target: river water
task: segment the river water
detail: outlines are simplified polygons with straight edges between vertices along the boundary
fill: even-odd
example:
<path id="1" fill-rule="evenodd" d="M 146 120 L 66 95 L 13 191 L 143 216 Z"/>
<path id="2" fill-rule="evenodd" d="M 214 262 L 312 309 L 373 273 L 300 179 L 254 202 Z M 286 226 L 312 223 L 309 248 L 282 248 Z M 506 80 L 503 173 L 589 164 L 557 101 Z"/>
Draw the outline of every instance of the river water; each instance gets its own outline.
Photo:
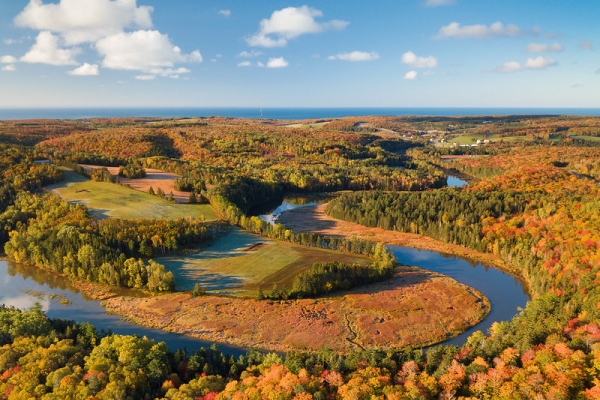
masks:
<path id="1" fill-rule="evenodd" d="M 0 304 L 25 309 L 32 307 L 36 302 L 41 304 L 49 318 L 59 318 L 81 322 L 90 322 L 99 330 L 111 330 L 116 334 L 145 336 L 156 341 L 164 341 L 172 351 L 185 348 L 192 353 L 202 347 L 208 347 L 213 343 L 155 329 L 147 328 L 121 320 L 121 316 L 107 314 L 99 301 L 93 300 L 70 285 L 67 280 L 61 277 L 36 268 L 4 261 L 0 261 Z M 247 349 L 219 343 L 219 349 L 223 352 L 237 356 L 246 353 Z M 62 305 L 57 299 L 69 299 L 71 305 Z M 55 299 L 50 299 L 50 295 L 56 295 Z"/>
<path id="2" fill-rule="evenodd" d="M 0 304 L 10 305 L 23 309 L 29 308 L 37 302 L 41 304 L 49 318 L 60 318 L 82 322 L 90 322 L 99 330 L 110 330 L 118 334 L 135 334 L 156 340 L 166 342 L 170 349 L 185 348 L 189 351 L 194 351 L 202 347 L 208 347 L 212 343 L 156 329 L 145 328 L 122 320 L 119 316 L 106 314 L 99 301 L 91 299 L 70 285 L 68 280 L 36 268 L 0 261 Z M 491 302 L 491 312 L 482 322 L 455 338 L 444 343 L 461 345 L 472 332 L 479 330 L 486 332 L 493 322 L 511 319 L 517 312 L 519 307 L 524 307 L 529 298 L 521 282 L 510 275 L 490 267 L 463 259 L 434 252 L 396 246 L 391 247 L 400 263 L 406 264 L 441 273 L 482 292 Z M 314 205 L 318 200 L 288 198 L 284 203 L 269 214 L 262 214 L 261 218 L 273 223 L 282 211 L 296 207 Z M 244 354 L 247 349 L 219 343 L 219 349 L 230 354 L 236 355 Z M 468 182 L 452 177 L 448 181 L 448 186 L 463 186 Z M 59 300 L 64 298 L 70 301 L 71 305 L 62 305 Z"/>

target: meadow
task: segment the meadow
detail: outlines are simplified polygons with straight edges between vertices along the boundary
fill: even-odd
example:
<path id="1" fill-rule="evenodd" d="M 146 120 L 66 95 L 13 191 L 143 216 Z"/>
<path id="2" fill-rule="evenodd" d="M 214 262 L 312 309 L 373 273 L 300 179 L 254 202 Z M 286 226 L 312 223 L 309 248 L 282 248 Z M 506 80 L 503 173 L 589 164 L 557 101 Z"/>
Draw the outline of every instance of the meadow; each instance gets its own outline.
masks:
<path id="1" fill-rule="evenodd" d="M 275 285 L 281 289 L 291 287 L 292 281 L 297 274 L 308 269 L 316 262 L 338 261 L 348 263 L 370 264 L 372 260 L 365 256 L 326 250 L 292 244 L 269 239 L 234 228 L 229 234 L 221 238 L 212 245 L 195 253 L 170 257 L 157 258 L 156 260 L 174 272 L 177 290 L 192 290 L 196 283 L 210 292 L 233 294 L 237 296 L 256 296 L 259 288 L 268 293 Z"/>
<path id="2" fill-rule="evenodd" d="M 126 219 L 149 218 L 162 218 L 169 219 L 190 217 L 195 218 L 203 218 L 207 221 L 215 220 L 219 217 L 210 205 L 190 204 L 175 204 L 160 198 L 116 184 L 92 181 L 81 175 L 69 170 L 63 170 L 66 179 L 62 182 L 45 187 L 68 202 L 85 204 L 93 218 L 121 218 Z"/>

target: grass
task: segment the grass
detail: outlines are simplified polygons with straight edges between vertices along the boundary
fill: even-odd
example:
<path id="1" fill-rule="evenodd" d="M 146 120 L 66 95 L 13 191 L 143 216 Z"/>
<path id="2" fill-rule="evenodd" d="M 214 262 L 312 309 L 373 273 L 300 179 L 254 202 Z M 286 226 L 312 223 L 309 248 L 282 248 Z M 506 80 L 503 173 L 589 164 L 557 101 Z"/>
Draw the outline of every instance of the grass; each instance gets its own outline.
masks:
<path id="1" fill-rule="evenodd" d="M 63 170 L 66 180 L 45 188 L 57 194 L 66 201 L 84 204 L 89 210 L 91 215 L 98 219 L 111 217 L 127 219 L 148 218 L 161 218 L 170 219 L 190 217 L 195 218 L 204 217 L 206 221 L 218 219 L 216 212 L 209 205 L 189 204 L 174 204 L 163 199 L 116 184 L 92 181 L 70 170 Z"/>
<path id="2" fill-rule="evenodd" d="M 570 136 L 575 139 L 579 139 L 594 142 L 600 142 L 600 137 L 588 136 L 582 135 L 579 135 L 575 136 Z"/>
<path id="3" fill-rule="evenodd" d="M 475 144 L 479 140 L 484 140 L 483 134 L 472 134 L 468 135 L 460 135 L 448 140 L 448 143 L 458 142 L 460 144 Z M 533 139 L 528 136 L 510 136 L 502 137 L 497 134 L 488 134 L 486 138 L 494 142 L 504 141 L 505 142 L 526 141 L 530 141 Z"/>
<path id="4" fill-rule="evenodd" d="M 336 260 L 349 263 L 369 264 L 373 261 L 367 257 L 351 254 L 313 248 L 272 240 L 245 232 L 235 228 L 230 233 L 211 246 L 197 253 L 180 257 L 167 257 L 155 259 L 174 273 L 177 290 L 192 290 L 196 283 L 209 290 L 245 296 L 254 296 L 260 288 L 268 292 L 276 284 L 280 288 L 289 288 L 297 274 L 308 269 L 316 262 L 324 262 Z"/>
<path id="5" fill-rule="evenodd" d="M 329 123 L 330 122 L 319 122 L 321 123 L 307 124 L 297 123 L 284 125 L 285 127 L 294 128 L 305 128 L 318 129 L 322 129 L 325 125 Z"/>

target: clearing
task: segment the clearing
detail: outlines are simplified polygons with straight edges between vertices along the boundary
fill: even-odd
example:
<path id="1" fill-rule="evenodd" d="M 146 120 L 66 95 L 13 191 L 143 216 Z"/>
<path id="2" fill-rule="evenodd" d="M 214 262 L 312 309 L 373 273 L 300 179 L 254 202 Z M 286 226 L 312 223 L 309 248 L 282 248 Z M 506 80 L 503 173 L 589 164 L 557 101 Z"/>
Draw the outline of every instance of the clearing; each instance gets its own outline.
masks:
<path id="1" fill-rule="evenodd" d="M 117 184 L 93 181 L 70 170 L 63 169 L 65 176 L 65 181 L 45 187 L 65 200 L 74 203 L 80 203 L 85 205 L 93 217 L 98 219 L 111 217 L 127 219 L 148 218 L 161 218 L 170 219 L 191 217 L 196 218 L 203 218 L 207 221 L 219 219 L 212 206 L 196 204 L 177 204 L 171 203 L 164 199 L 134 190 Z"/>
<path id="2" fill-rule="evenodd" d="M 255 296 L 259 288 L 269 292 L 275 284 L 281 289 L 290 287 L 296 274 L 308 269 L 316 262 L 338 261 L 348 263 L 358 263 L 367 265 L 373 262 L 369 257 L 297 245 L 273 240 L 234 228 L 231 232 L 212 245 L 196 253 L 183 256 L 164 257 L 154 259 L 174 273 L 177 290 L 192 290 L 197 282 L 207 290 L 242 296 Z"/>
<path id="3" fill-rule="evenodd" d="M 118 178 L 120 183 L 133 189 L 147 193 L 151 186 L 155 192 L 156 192 L 159 187 L 167 195 L 172 192 L 176 203 L 188 203 L 189 199 L 189 192 L 179 191 L 174 189 L 174 181 L 179 178 L 179 175 L 155 169 L 145 168 L 146 177 L 142 178 L 131 179 L 123 177 Z M 89 172 L 94 169 L 103 168 L 102 166 L 82 164 L 80 166 Z M 118 176 L 119 167 L 104 167 L 114 176 Z"/>

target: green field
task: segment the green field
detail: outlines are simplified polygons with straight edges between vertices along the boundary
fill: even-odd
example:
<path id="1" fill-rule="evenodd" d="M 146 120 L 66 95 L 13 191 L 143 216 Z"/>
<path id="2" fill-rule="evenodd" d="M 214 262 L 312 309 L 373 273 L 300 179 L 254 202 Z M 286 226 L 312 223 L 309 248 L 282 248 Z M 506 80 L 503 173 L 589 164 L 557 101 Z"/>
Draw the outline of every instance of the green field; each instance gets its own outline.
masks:
<path id="1" fill-rule="evenodd" d="M 575 139 L 579 139 L 588 141 L 593 142 L 600 142 L 600 137 L 592 136 L 588 136 L 578 135 L 576 136 L 571 136 L 571 138 Z"/>
<path id="2" fill-rule="evenodd" d="M 460 144 L 475 144 L 478 140 L 482 140 L 484 139 L 482 134 L 473 134 L 471 135 L 460 135 L 447 140 L 449 144 L 456 142 Z M 497 134 L 489 134 L 486 138 L 492 141 L 492 143 L 501 141 L 508 142 L 525 141 L 529 141 L 534 140 L 528 136 L 510 136 L 502 137 Z"/>
<path id="3" fill-rule="evenodd" d="M 69 170 L 63 170 L 66 177 L 65 181 L 45 187 L 46 189 L 57 194 L 69 202 L 84 204 L 89 210 L 90 214 L 96 218 L 107 218 L 111 217 L 128 219 L 145 218 L 164 218 L 169 219 L 190 217 L 197 218 L 204 216 L 206 221 L 214 220 L 218 218 L 216 213 L 210 205 L 188 204 L 175 204 L 154 196 L 112 183 L 98 182 L 92 181 L 81 175 Z"/>
<path id="4" fill-rule="evenodd" d="M 336 260 L 349 263 L 371 264 L 372 260 L 368 257 L 296 245 L 272 240 L 245 232 L 236 228 L 211 246 L 194 254 L 183 256 L 157 258 L 156 261 L 164 265 L 174 273 L 177 290 L 192 290 L 197 282 L 208 290 L 245 296 L 254 296 L 259 288 L 269 291 L 276 283 L 280 289 L 289 287 L 297 274 L 309 268 L 316 262 L 324 262 Z"/>

